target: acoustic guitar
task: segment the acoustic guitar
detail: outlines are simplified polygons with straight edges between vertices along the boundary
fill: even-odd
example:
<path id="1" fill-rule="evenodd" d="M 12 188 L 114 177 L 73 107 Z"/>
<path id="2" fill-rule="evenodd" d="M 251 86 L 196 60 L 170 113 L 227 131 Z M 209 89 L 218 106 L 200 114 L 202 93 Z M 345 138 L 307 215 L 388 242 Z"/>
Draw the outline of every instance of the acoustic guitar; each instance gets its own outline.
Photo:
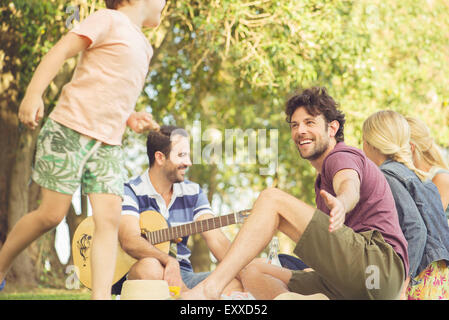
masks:
<path id="1" fill-rule="evenodd" d="M 242 223 L 249 214 L 250 210 L 249 209 L 225 215 L 184 224 L 173 227 L 169 227 L 167 222 L 161 214 L 155 211 L 145 211 L 140 214 L 139 222 L 142 236 L 147 239 L 151 245 L 168 254 L 172 241 L 190 235 L 203 232 L 233 224 Z M 72 242 L 72 251 L 76 274 L 81 283 L 88 288 L 91 288 L 91 247 L 93 238 L 94 224 L 93 217 L 91 216 L 82 221 L 77 228 L 74 234 Z M 130 256 L 123 250 L 119 244 L 117 250 L 117 258 L 113 282 L 114 284 L 123 277 L 137 260 Z"/>

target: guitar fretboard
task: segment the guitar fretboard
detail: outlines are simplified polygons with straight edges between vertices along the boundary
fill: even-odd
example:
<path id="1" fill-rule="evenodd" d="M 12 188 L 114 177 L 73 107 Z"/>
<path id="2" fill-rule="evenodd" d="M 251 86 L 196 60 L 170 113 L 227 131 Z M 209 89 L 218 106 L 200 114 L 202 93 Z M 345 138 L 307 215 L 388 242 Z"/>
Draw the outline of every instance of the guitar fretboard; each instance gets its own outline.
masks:
<path id="1" fill-rule="evenodd" d="M 147 240 L 153 245 L 164 242 L 184 237 L 193 234 L 200 233 L 232 224 L 236 223 L 235 215 L 233 214 L 226 215 L 194 222 L 164 229 L 154 231 L 150 232 L 146 232 Z"/>

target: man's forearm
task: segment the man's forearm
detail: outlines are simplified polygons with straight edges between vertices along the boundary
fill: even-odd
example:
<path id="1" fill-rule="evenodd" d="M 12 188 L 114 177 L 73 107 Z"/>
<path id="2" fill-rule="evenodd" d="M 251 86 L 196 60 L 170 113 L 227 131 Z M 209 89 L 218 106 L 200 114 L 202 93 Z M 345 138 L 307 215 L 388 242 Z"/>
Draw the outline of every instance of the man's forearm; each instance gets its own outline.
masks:
<path id="1" fill-rule="evenodd" d="M 154 258 L 158 260 L 165 266 L 172 257 L 168 254 L 162 251 L 151 245 L 148 241 L 141 237 L 138 238 L 128 239 L 125 241 L 127 245 L 122 245 L 122 247 L 127 254 L 136 259 L 139 260 L 146 258 Z"/>
<path id="2" fill-rule="evenodd" d="M 356 206 L 360 199 L 360 192 L 359 188 L 357 188 L 356 184 L 351 179 L 347 179 L 340 184 L 339 189 L 340 190 L 336 190 L 336 196 L 343 204 L 345 208 L 346 213 L 354 209 L 355 205 Z"/>

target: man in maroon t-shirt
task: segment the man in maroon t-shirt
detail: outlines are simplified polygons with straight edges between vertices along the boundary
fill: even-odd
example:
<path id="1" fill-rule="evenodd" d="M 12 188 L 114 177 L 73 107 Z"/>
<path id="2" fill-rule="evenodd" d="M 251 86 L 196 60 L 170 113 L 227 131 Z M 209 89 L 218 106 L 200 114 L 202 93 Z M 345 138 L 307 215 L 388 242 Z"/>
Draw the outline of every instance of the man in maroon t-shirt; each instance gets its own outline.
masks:
<path id="1" fill-rule="evenodd" d="M 392 193 L 381 171 L 360 150 L 345 145 L 343 131 L 345 120 L 337 105 L 324 88 L 310 88 L 290 98 L 287 104 L 286 112 L 293 139 L 302 158 L 307 159 L 318 172 L 315 187 L 317 209 L 276 188 L 266 189 L 260 194 L 253 207 L 251 215 L 242 227 L 226 256 L 208 278 L 182 297 L 189 299 L 218 299 L 225 285 L 239 273 L 246 288 L 258 299 L 272 299 L 282 293 L 291 291 L 304 295 L 323 294 L 331 299 L 394 299 L 398 297 L 408 271 L 407 243 L 400 227 Z M 293 271 L 264 263 L 250 262 L 269 242 L 278 229 L 297 243 L 294 252 L 312 269 Z"/>

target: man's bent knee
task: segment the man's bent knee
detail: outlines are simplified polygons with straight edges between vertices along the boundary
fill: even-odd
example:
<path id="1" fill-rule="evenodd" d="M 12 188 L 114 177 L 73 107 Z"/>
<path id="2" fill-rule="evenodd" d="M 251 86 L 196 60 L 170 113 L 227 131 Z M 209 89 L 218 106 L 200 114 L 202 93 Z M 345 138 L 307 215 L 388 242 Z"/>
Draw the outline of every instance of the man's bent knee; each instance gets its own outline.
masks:
<path id="1" fill-rule="evenodd" d="M 259 198 L 263 199 L 274 200 L 278 199 L 280 195 L 283 192 L 279 189 L 274 187 L 270 187 L 265 189 L 260 193 Z"/>
<path id="2" fill-rule="evenodd" d="M 245 267 L 245 268 L 241 270 L 240 274 L 243 279 L 244 276 L 244 278 L 256 276 L 257 277 L 258 275 L 259 277 L 262 272 L 260 265 L 265 262 L 263 261 L 266 260 L 261 258 L 257 258 L 254 260 Z"/>
<path id="3" fill-rule="evenodd" d="M 145 258 L 138 261 L 132 268 L 130 272 L 130 278 L 134 279 L 147 280 L 160 280 L 163 278 L 164 268 L 158 260 L 154 258 Z"/>
<path id="4" fill-rule="evenodd" d="M 244 287 L 248 287 L 249 286 L 255 281 L 257 282 L 260 277 L 263 276 L 263 272 L 262 272 L 257 264 L 258 263 L 251 263 L 243 269 L 240 273 L 240 275 L 241 281 Z"/>

